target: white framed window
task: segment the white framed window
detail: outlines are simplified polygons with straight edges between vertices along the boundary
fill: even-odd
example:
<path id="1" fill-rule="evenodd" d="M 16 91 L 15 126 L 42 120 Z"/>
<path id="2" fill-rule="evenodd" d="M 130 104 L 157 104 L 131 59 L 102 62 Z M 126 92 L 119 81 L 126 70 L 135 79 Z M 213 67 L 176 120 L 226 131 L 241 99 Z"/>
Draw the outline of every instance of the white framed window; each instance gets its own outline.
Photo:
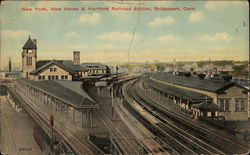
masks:
<path id="1" fill-rule="evenodd" d="M 221 111 L 230 111 L 229 104 L 230 99 L 219 99 L 220 112 Z"/>
<path id="2" fill-rule="evenodd" d="M 235 99 L 235 111 L 237 112 L 241 111 L 245 111 L 245 100 L 242 98 L 237 98 L 239 99 Z"/>

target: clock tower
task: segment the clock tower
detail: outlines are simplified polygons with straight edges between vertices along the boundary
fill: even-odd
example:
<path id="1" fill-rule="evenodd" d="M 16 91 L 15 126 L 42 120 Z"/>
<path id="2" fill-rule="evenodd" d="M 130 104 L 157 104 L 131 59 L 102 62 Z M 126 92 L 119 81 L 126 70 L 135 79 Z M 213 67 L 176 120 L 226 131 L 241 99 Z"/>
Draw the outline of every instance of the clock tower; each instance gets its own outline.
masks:
<path id="1" fill-rule="evenodd" d="M 31 40 L 30 35 L 28 39 L 29 40 L 27 40 L 22 49 L 23 49 L 22 56 L 22 78 L 30 78 L 30 77 L 29 73 L 34 70 L 36 69 L 37 55 L 37 40 L 35 39 Z"/>

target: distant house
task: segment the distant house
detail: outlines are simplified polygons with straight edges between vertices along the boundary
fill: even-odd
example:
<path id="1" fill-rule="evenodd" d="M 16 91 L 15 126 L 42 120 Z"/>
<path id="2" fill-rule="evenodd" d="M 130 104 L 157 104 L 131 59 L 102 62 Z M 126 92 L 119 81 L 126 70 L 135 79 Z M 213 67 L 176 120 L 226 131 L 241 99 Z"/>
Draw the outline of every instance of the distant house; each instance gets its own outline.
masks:
<path id="1" fill-rule="evenodd" d="M 23 47 L 22 58 L 22 70 L 21 74 L 22 78 L 29 78 L 29 79 L 37 81 L 42 80 L 79 80 L 82 78 L 89 76 L 93 76 L 97 75 L 101 76 L 105 76 L 110 72 L 109 67 L 99 63 L 82 63 L 80 66 L 80 52 L 78 51 L 74 51 L 73 54 L 73 61 L 71 60 L 43 60 L 37 61 L 37 40 L 35 39 L 31 40 L 30 36 Z"/>

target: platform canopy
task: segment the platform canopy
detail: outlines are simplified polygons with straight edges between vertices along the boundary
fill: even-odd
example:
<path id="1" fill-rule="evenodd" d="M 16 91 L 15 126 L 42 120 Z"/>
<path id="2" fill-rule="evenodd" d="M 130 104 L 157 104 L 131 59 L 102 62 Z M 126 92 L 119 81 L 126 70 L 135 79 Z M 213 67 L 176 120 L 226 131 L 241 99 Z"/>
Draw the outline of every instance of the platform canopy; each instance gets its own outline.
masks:
<path id="1" fill-rule="evenodd" d="M 218 110 L 219 108 L 216 104 L 203 102 L 202 103 L 190 105 L 193 107 L 200 110 L 205 111 L 205 110 L 208 111 L 214 110 Z"/>
<path id="2" fill-rule="evenodd" d="M 180 98 L 185 99 L 191 102 L 192 103 L 199 103 L 207 101 L 208 102 L 212 102 L 213 99 L 210 97 L 204 94 L 199 93 L 183 89 L 172 86 L 165 84 L 160 83 L 153 80 L 148 77 L 144 76 L 142 79 L 146 84 L 155 89 L 159 90 L 163 92 Z"/>
<path id="3" fill-rule="evenodd" d="M 74 81 L 62 80 L 50 80 L 40 81 L 36 81 L 25 79 L 20 79 L 19 82 L 24 83 L 30 86 L 48 94 L 49 95 L 53 96 L 62 100 L 74 107 L 77 108 L 98 108 L 99 106 L 97 102 L 92 98 L 89 95 L 83 88 L 82 86 L 83 82 Z"/>

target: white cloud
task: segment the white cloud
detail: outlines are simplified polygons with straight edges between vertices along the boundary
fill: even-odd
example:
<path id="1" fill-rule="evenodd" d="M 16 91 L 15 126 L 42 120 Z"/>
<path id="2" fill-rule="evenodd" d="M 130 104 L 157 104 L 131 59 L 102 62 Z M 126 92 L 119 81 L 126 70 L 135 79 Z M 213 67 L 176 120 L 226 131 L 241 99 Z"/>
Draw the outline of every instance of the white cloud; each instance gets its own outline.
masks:
<path id="1" fill-rule="evenodd" d="M 123 42 L 130 41 L 132 39 L 132 35 L 131 33 L 121 32 L 112 32 L 110 33 L 106 33 L 102 34 L 97 37 L 99 39 L 111 41 L 119 41 Z M 140 36 L 135 34 L 134 39 L 134 40 L 138 40 Z"/>
<path id="2" fill-rule="evenodd" d="M 246 5 L 249 4 L 245 1 L 209 1 L 205 4 L 205 8 L 209 10 L 220 8 L 225 7 L 232 7 L 236 5 L 243 4 L 241 3 L 246 3 Z"/>
<path id="3" fill-rule="evenodd" d="M 70 39 L 75 38 L 79 38 L 79 35 L 75 32 L 72 31 L 68 32 L 68 33 L 64 35 L 64 37 Z"/>
<path id="4" fill-rule="evenodd" d="M 213 35 L 204 35 L 201 37 L 197 39 L 201 39 L 209 41 L 230 41 L 232 38 L 229 34 L 225 32 L 220 32 L 222 33 L 217 33 Z"/>
<path id="5" fill-rule="evenodd" d="M 155 39 L 162 42 L 172 42 L 180 40 L 181 38 L 170 34 L 166 34 L 168 35 L 161 36 Z"/>
<path id="6" fill-rule="evenodd" d="M 27 36 L 31 34 L 27 31 L 25 30 L 18 30 L 14 31 L 10 30 L 2 30 L 1 34 L 3 38 L 17 39 L 20 38 L 27 37 Z"/>
<path id="7" fill-rule="evenodd" d="M 86 24 L 98 24 L 99 23 L 101 19 L 101 15 L 98 13 L 95 13 L 91 14 L 82 14 L 79 19 L 80 22 Z"/>
<path id="8" fill-rule="evenodd" d="M 168 16 L 164 18 L 156 17 L 158 18 L 156 18 L 148 24 L 150 27 L 158 27 L 166 25 L 173 25 L 175 22 L 174 18 L 172 16 Z"/>
<path id="9" fill-rule="evenodd" d="M 193 23 L 201 20 L 201 18 L 202 20 L 204 16 L 202 12 L 201 11 L 198 11 L 191 13 L 188 20 L 189 20 L 189 22 Z"/>

